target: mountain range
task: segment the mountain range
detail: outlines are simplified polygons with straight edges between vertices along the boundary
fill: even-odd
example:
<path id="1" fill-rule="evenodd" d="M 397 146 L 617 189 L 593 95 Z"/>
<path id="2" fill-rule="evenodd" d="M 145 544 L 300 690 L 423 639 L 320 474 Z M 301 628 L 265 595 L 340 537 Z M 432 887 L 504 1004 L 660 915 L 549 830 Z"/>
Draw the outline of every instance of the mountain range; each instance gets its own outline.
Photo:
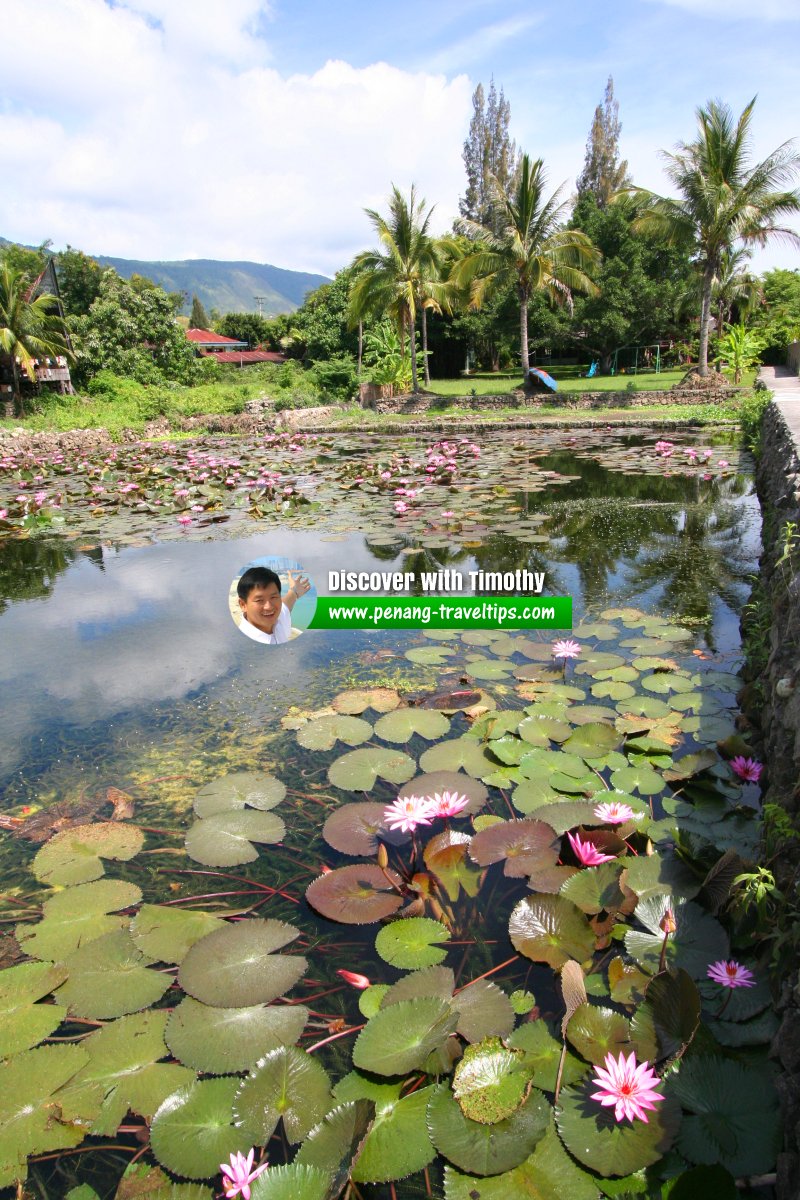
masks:
<path id="1" fill-rule="evenodd" d="M 186 299 L 182 310 L 186 315 L 190 312 L 192 297 L 196 294 L 208 313 L 215 308 L 221 313 L 262 311 L 265 317 L 294 311 L 301 305 L 306 294 L 329 281 L 328 277 L 318 274 L 288 270 L 267 264 L 245 261 L 223 261 L 207 259 L 176 261 L 133 260 L 99 255 L 92 255 L 100 265 L 112 268 L 127 279 L 134 273 L 144 275 L 170 292 L 184 292 Z M 0 237 L 0 246 L 6 243 L 6 239 Z"/>

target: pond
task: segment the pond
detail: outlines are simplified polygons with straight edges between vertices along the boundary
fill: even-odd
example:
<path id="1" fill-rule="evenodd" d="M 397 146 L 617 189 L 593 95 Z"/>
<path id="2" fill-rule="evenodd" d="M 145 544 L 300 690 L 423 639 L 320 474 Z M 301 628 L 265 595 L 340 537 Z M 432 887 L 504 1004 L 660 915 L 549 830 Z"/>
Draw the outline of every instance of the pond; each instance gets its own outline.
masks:
<path id="1" fill-rule="evenodd" d="M 773 1167 L 778 1123 L 764 1052 L 775 1028 L 767 983 L 752 962 L 736 988 L 715 982 L 709 966 L 747 959 L 727 902 L 734 875 L 757 853 L 757 786 L 730 766 L 753 757 L 736 724 L 740 616 L 758 562 L 759 518 L 747 458 L 720 433 L 664 440 L 648 429 L 479 433 L 470 438 L 278 435 L 254 440 L 213 438 L 68 452 L 13 451 L 0 460 L 0 636 L 2 640 L 0 872 L 22 949 L 0 941 L 10 1018 L 6 1088 L 58 1117 L 37 1125 L 12 1103 L 0 1164 L 0 1186 L 25 1176 L 35 1197 L 140 1195 L 202 1197 L 228 1154 L 264 1145 L 273 1167 L 253 1184 L 253 1197 L 339 1195 L 352 1168 L 352 1196 L 499 1197 L 536 1185 L 535 1195 L 659 1194 L 660 1181 L 684 1173 L 690 1190 L 712 1166 L 724 1180 Z M 231 616 L 230 582 L 263 555 L 301 566 L 324 595 L 330 571 L 410 571 L 416 595 L 423 572 L 543 572 L 545 594 L 573 596 L 574 630 L 401 631 L 307 630 L 286 646 L 267 648 L 242 637 Z M 654 1063 L 660 1089 L 647 1121 L 616 1117 L 590 1095 L 610 1051 Z M 753 1132 L 725 1098 L 745 1086 L 763 1098 Z M 393 829 L 385 810 L 399 795 L 412 819 Z M 575 656 L 553 657 L 553 638 L 576 640 Z M 440 815 L 415 805 L 414 796 L 439 797 Z M 709 1150 L 708 1125 L 723 1132 Z"/>

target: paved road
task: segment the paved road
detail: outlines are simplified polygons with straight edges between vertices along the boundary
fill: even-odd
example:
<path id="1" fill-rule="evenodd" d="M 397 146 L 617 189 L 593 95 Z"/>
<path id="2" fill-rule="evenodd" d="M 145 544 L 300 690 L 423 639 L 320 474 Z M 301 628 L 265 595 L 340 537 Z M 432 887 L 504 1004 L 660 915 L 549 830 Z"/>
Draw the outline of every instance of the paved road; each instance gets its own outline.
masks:
<path id="1" fill-rule="evenodd" d="M 774 394 L 775 401 L 779 406 L 792 433 L 797 447 L 800 453 L 800 379 L 786 367 L 762 367 L 759 373 L 759 377 Z"/>

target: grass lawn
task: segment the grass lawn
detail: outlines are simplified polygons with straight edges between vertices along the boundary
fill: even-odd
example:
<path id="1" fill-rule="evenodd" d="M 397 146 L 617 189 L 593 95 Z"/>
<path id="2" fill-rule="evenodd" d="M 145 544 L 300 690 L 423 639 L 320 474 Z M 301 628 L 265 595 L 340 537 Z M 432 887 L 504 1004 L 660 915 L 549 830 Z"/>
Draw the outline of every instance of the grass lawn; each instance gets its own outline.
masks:
<path id="1" fill-rule="evenodd" d="M 668 371 L 610 376 L 596 376 L 592 379 L 580 378 L 580 367 L 554 367 L 551 373 L 558 384 L 558 394 L 567 394 L 594 392 L 627 391 L 632 383 L 635 391 L 655 391 L 668 390 L 681 381 L 686 372 L 685 368 Z M 503 394 L 522 386 L 522 374 L 510 375 L 506 374 L 488 375 L 484 374 L 453 379 L 431 380 L 430 391 L 441 396 L 459 396 L 482 395 Z M 743 386 L 751 387 L 756 374 L 753 370 L 743 378 Z"/>

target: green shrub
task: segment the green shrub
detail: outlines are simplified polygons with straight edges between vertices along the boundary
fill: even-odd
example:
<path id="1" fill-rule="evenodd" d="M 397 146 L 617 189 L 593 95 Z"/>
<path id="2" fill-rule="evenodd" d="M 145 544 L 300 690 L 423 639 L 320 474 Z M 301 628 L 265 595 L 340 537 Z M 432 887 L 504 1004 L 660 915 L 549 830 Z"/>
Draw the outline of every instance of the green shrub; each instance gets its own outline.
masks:
<path id="1" fill-rule="evenodd" d="M 324 398 L 336 401 L 350 401 L 358 390 L 358 381 L 356 365 L 351 356 L 341 355 L 328 360 L 314 363 L 307 373 L 308 379 Z"/>
<path id="2" fill-rule="evenodd" d="M 741 399 L 739 413 L 743 436 L 746 444 L 757 457 L 760 453 L 763 419 L 767 408 L 772 398 L 772 394 L 769 390 L 755 389 L 744 394 Z"/>

